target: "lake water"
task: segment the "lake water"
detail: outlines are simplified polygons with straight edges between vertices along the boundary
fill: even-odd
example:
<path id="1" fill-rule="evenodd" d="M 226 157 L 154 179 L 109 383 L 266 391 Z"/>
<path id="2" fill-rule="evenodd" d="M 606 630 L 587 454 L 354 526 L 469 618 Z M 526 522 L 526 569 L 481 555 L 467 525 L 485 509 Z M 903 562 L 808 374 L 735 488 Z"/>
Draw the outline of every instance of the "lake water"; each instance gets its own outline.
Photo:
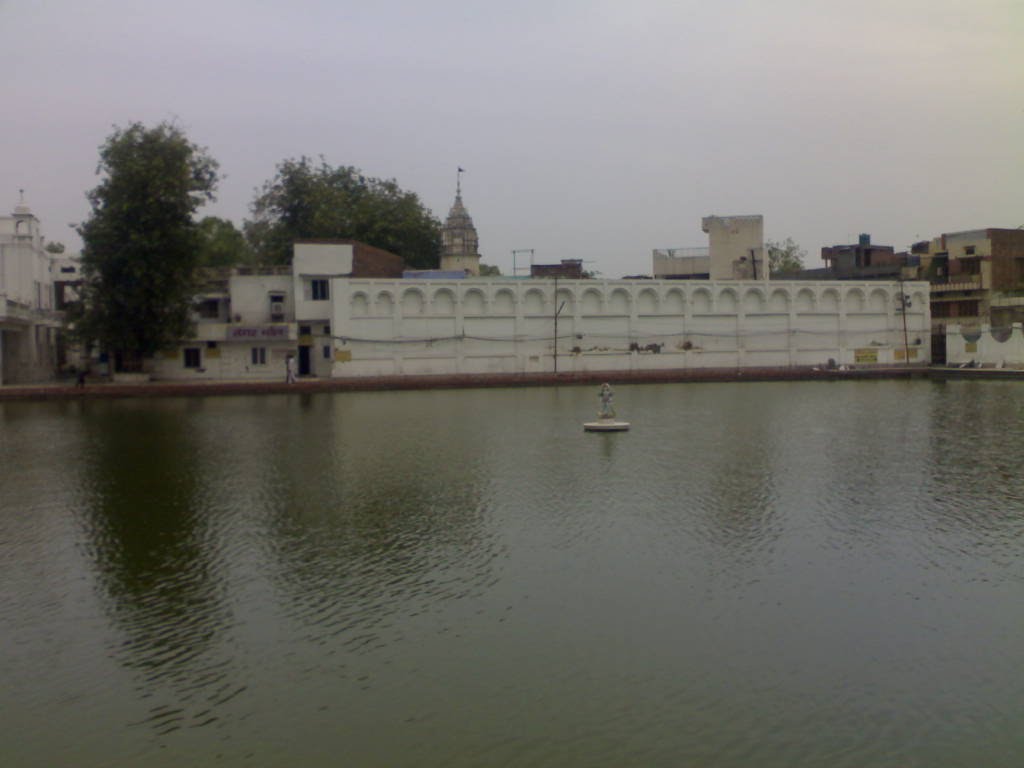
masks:
<path id="1" fill-rule="evenodd" d="M 1024 759 L 1024 383 L 884 381 L 622 386 L 615 392 L 619 416 L 633 422 L 628 434 L 585 434 L 580 426 L 598 410 L 597 387 L 0 404 L 0 764 L 7 766 L 833 766 L 1020 766 Z"/>

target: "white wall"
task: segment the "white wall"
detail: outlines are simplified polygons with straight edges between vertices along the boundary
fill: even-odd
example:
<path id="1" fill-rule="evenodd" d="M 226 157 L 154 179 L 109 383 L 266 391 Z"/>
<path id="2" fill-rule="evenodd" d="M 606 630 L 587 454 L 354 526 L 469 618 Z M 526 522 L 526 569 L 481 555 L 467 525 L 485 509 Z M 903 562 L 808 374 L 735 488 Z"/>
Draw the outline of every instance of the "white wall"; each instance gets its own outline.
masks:
<path id="1" fill-rule="evenodd" d="M 222 339 L 210 348 L 205 340 L 195 340 L 184 343 L 177 349 L 160 354 L 148 363 L 153 380 L 193 380 L 198 381 L 237 380 L 285 380 L 285 356 L 295 353 L 295 341 L 270 341 L 230 342 Z M 185 368 L 185 349 L 199 349 L 200 366 L 196 368 Z M 251 350 L 255 347 L 265 349 L 265 364 L 253 364 Z"/>
<path id="2" fill-rule="evenodd" d="M 557 371 L 654 370 L 688 368 L 821 366 L 831 360 L 844 365 L 902 365 L 904 356 L 903 317 L 897 310 L 900 287 L 896 282 L 833 282 L 635 281 L 559 280 L 557 297 L 553 280 L 336 280 L 332 284 L 336 357 L 333 376 L 544 372 Z M 926 363 L 930 361 L 928 283 L 905 283 L 913 305 L 906 318 L 910 363 Z M 555 309 L 561 305 L 555 342 Z"/>
<path id="3" fill-rule="evenodd" d="M 311 280 L 329 278 L 352 274 L 354 250 L 352 245 L 324 243 L 296 243 L 294 247 L 293 268 L 293 293 L 295 305 L 295 317 L 297 321 L 312 320 L 327 320 L 331 317 L 330 300 L 312 300 L 309 287 Z"/>
<path id="4" fill-rule="evenodd" d="M 257 324 L 274 322 L 271 317 L 271 309 L 270 298 L 271 294 L 279 294 L 284 296 L 284 314 L 286 318 L 293 318 L 295 311 L 294 282 L 291 275 L 231 275 L 229 282 L 229 290 L 231 302 L 231 315 L 234 322 L 245 324 Z"/>
<path id="5" fill-rule="evenodd" d="M 982 325 L 980 330 L 972 329 L 964 329 L 958 325 L 946 326 L 946 339 L 947 365 L 959 365 L 972 362 L 984 365 L 1019 367 L 1024 367 L 1024 329 L 1020 323 L 1014 323 L 1010 329 L 1001 329 L 994 334 L 988 324 Z"/>

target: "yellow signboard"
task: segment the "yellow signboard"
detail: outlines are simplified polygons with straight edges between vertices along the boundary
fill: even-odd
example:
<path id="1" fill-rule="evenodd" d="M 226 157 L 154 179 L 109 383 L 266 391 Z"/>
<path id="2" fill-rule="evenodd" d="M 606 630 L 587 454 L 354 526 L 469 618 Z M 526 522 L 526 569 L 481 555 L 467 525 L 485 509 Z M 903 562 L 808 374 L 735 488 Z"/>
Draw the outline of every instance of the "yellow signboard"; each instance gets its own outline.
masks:
<path id="1" fill-rule="evenodd" d="M 854 354 L 854 362 L 860 364 L 865 364 L 878 363 L 878 348 L 868 347 L 870 348 L 863 348 L 855 349 Z"/>
<path id="2" fill-rule="evenodd" d="M 352 354 L 350 350 L 344 350 L 336 349 L 334 352 L 334 358 L 335 362 L 349 362 L 352 358 Z"/>

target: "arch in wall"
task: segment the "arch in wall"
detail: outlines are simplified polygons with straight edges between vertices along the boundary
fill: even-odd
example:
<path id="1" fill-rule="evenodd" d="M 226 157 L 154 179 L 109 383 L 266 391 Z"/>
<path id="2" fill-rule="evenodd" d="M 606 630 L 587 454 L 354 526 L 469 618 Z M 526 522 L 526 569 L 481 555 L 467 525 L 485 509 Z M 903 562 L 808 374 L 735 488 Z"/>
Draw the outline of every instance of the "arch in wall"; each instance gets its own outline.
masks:
<path id="1" fill-rule="evenodd" d="M 840 304 L 840 299 L 839 292 L 834 289 L 830 288 L 823 291 L 818 302 L 818 310 L 822 312 L 834 313 L 838 313 Z"/>
<path id="2" fill-rule="evenodd" d="M 403 316 L 413 316 L 423 314 L 426 304 L 423 294 L 419 289 L 415 288 L 405 289 L 402 295 L 401 304 Z"/>
<path id="3" fill-rule="evenodd" d="M 712 304 L 710 291 L 704 288 L 699 288 L 692 293 L 692 305 L 694 314 L 710 314 Z"/>
<path id="4" fill-rule="evenodd" d="M 463 311 L 465 315 L 482 315 L 486 313 L 486 300 L 482 291 L 475 288 L 467 291 L 463 297 Z"/>
<path id="5" fill-rule="evenodd" d="M 749 288 L 745 293 L 743 299 L 743 309 L 745 313 L 761 313 L 765 311 L 766 305 L 765 297 L 761 289 L 755 288 Z"/>
<path id="6" fill-rule="evenodd" d="M 583 314 L 594 315 L 601 314 L 603 307 L 603 297 L 600 291 L 595 288 L 589 288 L 584 291 L 582 298 L 581 306 Z"/>
<path id="7" fill-rule="evenodd" d="M 394 313 L 395 300 L 391 293 L 387 291 L 380 291 L 377 296 L 374 303 L 377 315 L 390 316 Z"/>
<path id="8" fill-rule="evenodd" d="M 524 313 L 529 314 L 545 314 L 545 304 L 546 304 L 544 296 L 540 289 L 534 288 L 525 291 L 523 302 Z"/>
<path id="9" fill-rule="evenodd" d="M 637 313 L 652 315 L 658 313 L 659 303 L 658 297 L 656 291 L 650 288 L 644 288 L 639 293 L 637 297 Z"/>
<path id="10" fill-rule="evenodd" d="M 492 313 L 499 315 L 510 315 L 515 314 L 515 297 L 512 291 L 508 289 L 500 289 L 495 294 L 492 307 Z"/>
<path id="11" fill-rule="evenodd" d="M 681 315 L 685 313 L 685 298 L 682 290 L 677 288 L 673 288 L 666 293 L 663 305 L 663 313 L 673 315 Z"/>
<path id="12" fill-rule="evenodd" d="M 886 313 L 889 299 L 889 293 L 880 288 L 875 288 L 871 293 L 869 299 L 869 309 L 873 312 Z"/>
<path id="13" fill-rule="evenodd" d="M 350 314 L 353 316 L 364 316 L 369 314 L 369 301 L 367 295 L 363 292 L 357 292 L 352 295 L 350 303 Z"/>
<path id="14" fill-rule="evenodd" d="M 431 302 L 432 313 L 438 315 L 451 315 L 455 314 L 455 297 L 453 292 L 448 288 L 441 288 L 434 292 Z"/>
<path id="15" fill-rule="evenodd" d="M 911 309 L 915 308 L 919 311 L 923 311 L 924 308 L 928 306 L 928 296 L 919 291 L 912 293 L 911 300 Z"/>
<path id="16" fill-rule="evenodd" d="M 727 288 L 720 291 L 717 298 L 715 308 L 718 313 L 729 314 L 736 314 L 739 304 L 736 293 L 732 288 Z"/>
<path id="17" fill-rule="evenodd" d="M 814 292 L 809 288 L 802 288 L 797 293 L 795 301 L 795 307 L 797 312 L 814 312 L 816 307 L 816 302 Z"/>
<path id="18" fill-rule="evenodd" d="M 847 291 L 844 302 L 847 313 L 860 313 L 864 311 L 865 303 L 865 298 L 862 290 L 858 288 L 854 288 Z"/>
<path id="19" fill-rule="evenodd" d="M 622 315 L 629 315 L 631 306 L 631 298 L 627 290 L 623 288 L 616 288 L 611 293 L 609 297 L 608 307 L 611 314 Z"/>
<path id="20" fill-rule="evenodd" d="M 790 300 L 789 293 L 783 289 L 777 289 L 772 292 L 768 306 L 769 311 L 780 313 L 788 313 L 790 308 Z"/>
<path id="21" fill-rule="evenodd" d="M 555 297 L 555 303 L 556 311 L 559 311 L 563 314 L 575 314 L 575 297 L 573 292 L 566 288 L 560 288 Z"/>
<path id="22" fill-rule="evenodd" d="M 989 329 L 992 339 L 999 343 L 1004 343 L 1010 340 L 1013 333 L 1013 326 L 1004 326 L 1002 327 L 992 327 Z"/>

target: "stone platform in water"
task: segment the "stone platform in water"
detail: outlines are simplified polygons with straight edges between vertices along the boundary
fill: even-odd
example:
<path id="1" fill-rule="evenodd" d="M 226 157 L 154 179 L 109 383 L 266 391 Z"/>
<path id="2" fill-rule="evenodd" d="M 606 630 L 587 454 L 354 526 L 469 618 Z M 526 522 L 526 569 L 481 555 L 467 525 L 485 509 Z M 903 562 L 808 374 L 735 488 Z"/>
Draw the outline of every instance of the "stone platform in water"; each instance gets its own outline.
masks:
<path id="1" fill-rule="evenodd" d="M 585 422 L 583 426 L 585 431 L 594 432 L 608 432 L 627 431 L 630 427 L 630 423 L 611 418 L 589 422 Z"/>

